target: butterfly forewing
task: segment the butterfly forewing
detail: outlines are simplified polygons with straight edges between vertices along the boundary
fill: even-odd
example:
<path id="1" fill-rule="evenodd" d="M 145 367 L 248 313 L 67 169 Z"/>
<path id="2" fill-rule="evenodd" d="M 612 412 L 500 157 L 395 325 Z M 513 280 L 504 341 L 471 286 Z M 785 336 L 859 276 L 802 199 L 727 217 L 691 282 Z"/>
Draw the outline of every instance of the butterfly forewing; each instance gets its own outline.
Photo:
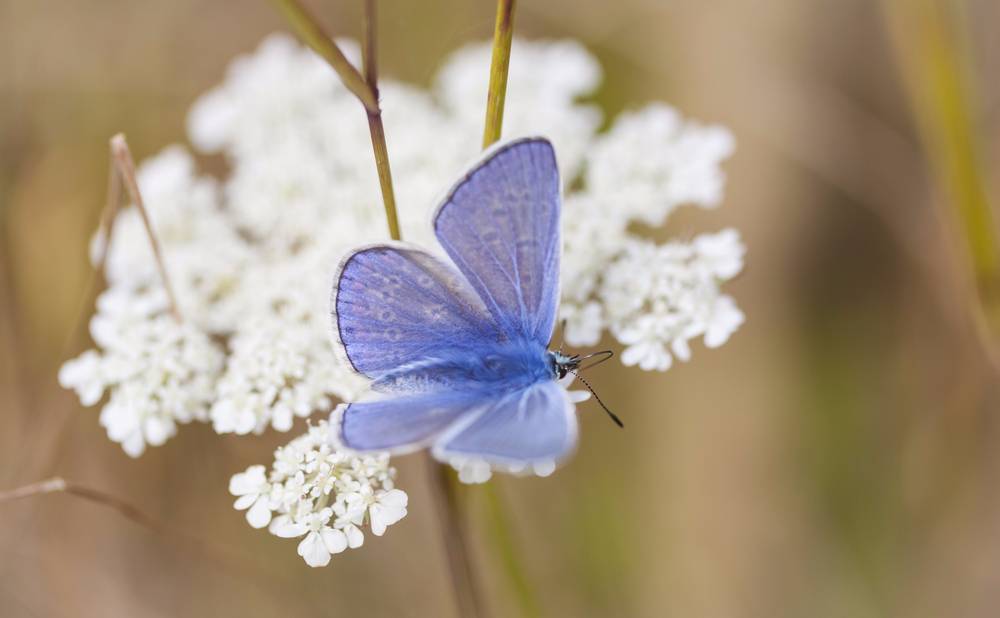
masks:
<path id="1" fill-rule="evenodd" d="M 474 351 L 489 343 L 496 343 L 501 335 L 491 316 L 476 293 L 454 268 L 422 250 L 402 243 L 392 243 L 359 249 L 344 259 L 332 292 L 331 307 L 337 339 L 346 358 L 357 371 L 373 379 L 404 365 L 458 350 Z"/>
<path id="2" fill-rule="evenodd" d="M 435 216 L 434 227 L 438 240 L 481 298 L 501 329 L 511 338 L 524 338 L 547 345 L 553 329 L 558 302 L 560 245 L 560 182 L 554 152 L 549 142 L 538 137 L 510 142 L 499 147 L 455 186 Z"/>

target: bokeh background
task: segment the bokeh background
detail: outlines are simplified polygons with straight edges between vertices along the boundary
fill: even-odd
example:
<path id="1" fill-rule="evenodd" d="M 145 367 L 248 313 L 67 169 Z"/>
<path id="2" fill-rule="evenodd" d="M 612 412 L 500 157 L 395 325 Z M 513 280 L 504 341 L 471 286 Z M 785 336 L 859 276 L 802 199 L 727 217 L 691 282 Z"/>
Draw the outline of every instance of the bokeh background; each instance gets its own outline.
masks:
<path id="1" fill-rule="evenodd" d="M 507 507 L 512 541 L 545 616 L 822 617 L 984 617 L 1000 615 L 1000 368 L 994 348 L 990 264 L 970 259 L 969 240 L 994 237 L 990 205 L 1000 153 L 1000 4 L 988 0 L 784 1 L 520 0 L 515 19 L 518 36 L 577 38 L 598 56 L 607 74 L 597 99 L 608 116 L 655 99 L 670 102 L 692 117 L 729 125 L 739 141 L 722 210 L 677 212 L 662 237 L 736 225 L 749 247 L 747 271 L 728 288 L 749 318 L 721 350 L 696 349 L 693 360 L 658 375 L 607 363 L 592 379 L 628 425 L 620 432 L 595 410 L 582 415 L 582 449 L 554 478 L 494 480 Z M 336 559 L 325 569 L 308 569 L 288 542 L 251 529 L 230 505 L 228 476 L 269 456 L 289 435 L 219 438 L 207 426 L 187 426 L 165 445 L 131 461 L 55 378 L 58 365 L 87 344 L 70 336 L 81 311 L 89 311 L 87 245 L 104 202 L 108 136 L 124 130 L 139 160 L 184 137 L 184 114 L 196 96 L 221 80 L 228 61 L 284 25 L 267 2 L 1 0 L 0 22 L 0 489 L 12 488 L 57 474 L 128 500 L 161 522 L 157 533 L 90 502 L 60 493 L 0 504 L 0 616 L 452 616 L 455 612 L 420 459 L 397 460 L 412 513 L 390 533 Z M 383 73 L 425 85 L 444 56 L 463 43 L 491 36 L 494 7 L 488 0 L 384 0 L 380 18 Z M 476 565 L 495 617 L 517 615 L 479 487 L 466 491 Z M 361 2 L 307 2 L 336 35 L 358 36 Z M 204 169 L 223 172 L 222 161 L 206 159 Z"/>

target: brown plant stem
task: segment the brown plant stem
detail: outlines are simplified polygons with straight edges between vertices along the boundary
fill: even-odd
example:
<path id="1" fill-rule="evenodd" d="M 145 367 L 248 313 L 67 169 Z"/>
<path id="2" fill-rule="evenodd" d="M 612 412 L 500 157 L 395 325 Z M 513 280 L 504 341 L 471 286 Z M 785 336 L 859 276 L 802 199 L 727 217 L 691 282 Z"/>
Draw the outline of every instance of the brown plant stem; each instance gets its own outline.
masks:
<path id="1" fill-rule="evenodd" d="M 376 50 L 376 14 L 374 0 L 366 0 L 365 6 L 362 51 L 363 68 L 361 72 L 353 66 L 333 40 L 314 17 L 296 0 L 272 0 L 299 38 L 326 61 L 337 74 L 346 88 L 354 94 L 365 109 L 368 122 L 390 236 L 398 240 L 400 233 L 384 129 L 378 100 Z"/>
<path id="2" fill-rule="evenodd" d="M 300 39 L 325 60 L 336 71 L 342 82 L 359 100 L 368 111 L 373 112 L 378 109 L 377 95 L 370 88 L 366 80 L 350 62 L 329 35 L 325 32 L 316 19 L 295 0 L 271 0 Z"/>
<path id="3" fill-rule="evenodd" d="M 61 477 L 54 477 L 49 479 L 27 485 L 10 490 L 0 491 L 0 503 L 8 502 L 51 493 L 65 493 L 76 496 L 116 511 L 124 517 L 159 534 L 164 531 L 164 527 L 139 509 L 122 500 L 104 492 L 74 483 L 69 482 Z"/>
<path id="4" fill-rule="evenodd" d="M 110 139 L 111 154 L 118 171 L 118 175 L 128 192 L 133 203 L 139 211 L 143 224 L 153 251 L 158 270 L 168 297 L 171 313 L 177 321 L 181 321 L 181 315 L 165 264 L 159 243 L 146 209 L 136 178 L 135 165 L 124 135 L 120 133 Z M 107 228 L 108 234 L 107 243 L 110 243 L 110 234 L 111 228 L 110 223 Z"/>
<path id="5" fill-rule="evenodd" d="M 259 569 L 247 568 L 249 561 L 246 557 L 234 555 L 227 549 L 185 534 L 181 531 L 169 528 L 129 502 L 103 491 L 56 476 L 51 478 L 8 490 L 0 491 L 0 504 L 56 493 L 63 493 L 111 510 L 128 520 L 164 538 L 173 538 L 187 551 L 197 554 L 222 566 L 232 573 L 237 573 L 248 582 L 259 581 Z"/>
<path id="6" fill-rule="evenodd" d="M 398 219 L 381 110 L 378 103 L 377 32 L 375 0 L 365 0 L 362 48 L 362 71 L 358 72 L 316 21 L 294 0 L 273 0 L 299 37 L 330 64 L 347 88 L 356 95 L 366 111 L 390 238 L 401 241 L 401 232 Z M 448 469 L 427 456 L 426 462 L 433 501 L 437 510 L 457 605 L 461 616 L 475 618 L 481 615 L 479 599 L 455 496 L 449 483 Z"/>
<path id="7" fill-rule="evenodd" d="M 115 219 L 122 204 L 122 182 L 118 167 L 115 162 L 113 150 L 109 145 L 109 167 L 106 203 L 101 215 L 100 228 L 100 233 L 103 237 L 103 242 L 94 272 L 103 274 L 110 248 L 111 238 Z"/>
<path id="8" fill-rule="evenodd" d="M 109 167 L 106 199 L 99 225 L 99 234 L 103 241 L 96 263 L 90 270 L 84 293 L 73 326 L 64 343 L 61 357 L 65 359 L 74 353 L 86 330 L 88 316 L 99 287 L 99 282 L 103 279 L 108 256 L 110 251 L 113 231 L 116 218 L 123 205 L 123 176 L 127 175 L 134 190 L 133 200 L 141 214 L 150 243 L 170 301 L 172 314 L 179 320 L 180 316 L 159 250 L 157 239 L 152 229 L 135 179 L 134 164 L 124 136 L 118 133 L 109 140 Z M 45 468 L 50 470 L 54 468 L 59 448 L 64 442 L 70 426 L 64 419 L 60 423 L 46 458 Z"/>
<path id="9" fill-rule="evenodd" d="M 99 227 L 99 234 L 102 241 L 97 263 L 90 269 L 85 288 L 72 328 L 65 341 L 61 358 L 65 359 L 73 354 L 77 345 L 82 339 L 88 323 L 88 318 L 99 284 L 99 280 L 103 277 L 109 251 L 115 218 L 121 207 L 122 197 L 122 183 L 117 166 L 109 148 L 108 182 L 105 205 L 102 211 Z"/>
<path id="10" fill-rule="evenodd" d="M 493 45 L 483 142 L 484 149 L 500 139 L 503 117 L 513 32 L 513 24 L 515 0 L 498 0 Z"/>
<path id="11" fill-rule="evenodd" d="M 449 471 L 447 467 L 434 461 L 429 455 L 425 455 L 430 487 L 443 539 L 455 598 L 459 613 L 463 618 L 480 616 L 480 598 L 473 573 L 456 495 L 449 479 Z M 380 108 L 376 105 L 375 111 L 366 110 L 390 236 L 394 240 L 402 240 L 395 203 L 383 125 Z M 378 100 L 377 74 L 376 0 L 365 0 L 365 5 L 362 49 L 362 69 L 366 82 Z"/>
<path id="12" fill-rule="evenodd" d="M 365 5 L 362 52 L 363 71 L 365 80 L 376 101 L 374 110 L 366 106 L 367 116 L 373 149 L 390 236 L 395 240 L 401 240 L 401 235 L 397 213 L 384 129 L 380 107 L 378 103 L 377 68 L 376 0 L 366 0 Z"/>

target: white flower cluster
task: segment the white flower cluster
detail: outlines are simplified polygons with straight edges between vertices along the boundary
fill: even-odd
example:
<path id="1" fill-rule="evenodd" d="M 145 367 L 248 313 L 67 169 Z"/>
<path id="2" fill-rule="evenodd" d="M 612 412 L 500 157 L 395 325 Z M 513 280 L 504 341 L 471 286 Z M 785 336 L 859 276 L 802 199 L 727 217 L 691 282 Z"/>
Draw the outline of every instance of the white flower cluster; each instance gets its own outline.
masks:
<path id="1" fill-rule="evenodd" d="M 683 121 L 674 109 L 656 103 L 638 112 L 621 115 L 606 134 L 596 136 L 586 154 L 580 189 L 569 194 L 564 208 L 564 257 L 561 317 L 566 320 L 565 341 L 576 346 L 595 345 L 606 328 L 626 348 L 621 360 L 627 365 L 638 365 L 641 369 L 665 371 L 672 365 L 672 356 L 685 361 L 690 358 L 689 340 L 703 336 L 708 347 L 719 347 L 745 320 L 732 298 L 720 292 L 719 286 L 742 271 L 744 248 L 735 230 L 698 236 L 691 242 L 671 242 L 657 246 L 632 231 L 633 224 L 660 227 L 677 207 L 688 204 L 712 209 L 721 201 L 724 176 L 718 165 L 733 152 L 733 139 L 725 129 Z"/>
<path id="2" fill-rule="evenodd" d="M 178 423 L 202 419 L 221 433 L 259 433 L 270 427 L 287 432 L 295 419 L 330 409 L 334 399 L 354 399 L 366 384 L 336 359 L 329 342 L 328 295 L 332 272 L 341 255 L 354 246 L 386 238 L 386 228 L 365 114 L 328 65 L 287 36 L 274 34 L 253 53 L 233 61 L 223 82 L 194 103 L 188 122 L 189 141 L 201 152 L 223 154 L 231 171 L 222 181 L 197 175 L 191 154 L 173 145 L 140 166 L 138 179 L 177 297 L 182 321 L 171 318 L 138 211 L 128 206 L 117 215 L 110 239 L 95 238 L 93 258 L 108 246 L 106 275 L 109 285 L 91 325 L 97 348 L 66 364 L 59 378 L 89 406 L 107 397 L 101 421 L 131 456 L 170 437 Z M 744 317 L 719 286 L 742 269 L 743 246 L 732 230 L 657 246 L 643 239 L 636 226 L 661 226 L 672 211 L 684 203 L 710 209 L 721 201 L 724 177 L 719 165 L 732 153 L 733 140 L 725 129 L 684 120 L 672 108 L 657 104 L 617 117 L 603 133 L 600 109 L 583 101 L 601 82 L 601 68 L 576 42 L 515 42 L 512 55 L 503 136 L 545 135 L 554 142 L 566 186 L 561 314 L 567 320 L 566 343 L 591 346 L 606 332 L 627 347 L 622 360 L 645 369 L 667 369 L 673 358 L 688 359 L 690 339 L 702 337 L 709 347 L 722 344 Z M 384 79 L 380 84 L 388 146 L 404 238 L 434 247 L 429 218 L 442 192 L 479 153 L 489 68 L 490 46 L 478 43 L 459 50 L 446 62 L 428 90 Z M 456 462 L 466 480 L 483 480 L 490 473 L 477 462 Z"/>
<path id="3" fill-rule="evenodd" d="M 230 478 L 229 492 L 236 496 L 235 509 L 246 510 L 246 520 L 255 528 L 267 527 L 272 534 L 285 538 L 302 538 L 298 546 L 298 553 L 310 567 L 320 567 L 328 564 L 333 554 L 363 545 L 365 525 L 376 536 L 382 536 L 388 527 L 406 516 L 408 498 L 405 492 L 394 487 L 395 469 L 390 466 L 388 455 L 360 456 L 332 450 L 328 439 L 329 429 L 324 420 L 276 451 L 270 471 L 260 464 Z"/>
<path id="4" fill-rule="evenodd" d="M 691 243 L 673 242 L 657 246 L 649 241 L 629 239 L 622 254 L 604 272 L 600 294 L 604 305 L 588 304 L 584 310 L 604 311 L 612 333 L 626 348 L 622 356 L 624 365 L 636 365 L 645 370 L 667 370 L 672 362 L 672 356 L 687 362 L 691 353 L 688 340 L 702 336 L 707 347 L 718 347 L 742 324 L 744 317 L 732 298 L 719 292 L 718 282 L 733 277 L 742 267 L 743 248 L 735 231 L 728 229 L 717 234 L 699 236 Z"/>
<path id="5" fill-rule="evenodd" d="M 161 445 L 176 432 L 176 425 L 194 420 L 206 421 L 215 394 L 214 383 L 224 364 L 224 352 L 203 332 L 186 322 L 179 322 L 164 312 L 166 299 L 162 291 L 132 295 L 113 288 L 98 297 L 99 311 L 91 323 L 91 334 L 103 352 L 91 350 L 64 364 L 59 373 L 60 384 L 75 389 L 83 405 L 93 405 L 99 401 L 107 388 L 112 394 L 101 413 L 100 420 L 112 440 L 119 443 L 130 456 L 139 457 L 148 445 Z"/>

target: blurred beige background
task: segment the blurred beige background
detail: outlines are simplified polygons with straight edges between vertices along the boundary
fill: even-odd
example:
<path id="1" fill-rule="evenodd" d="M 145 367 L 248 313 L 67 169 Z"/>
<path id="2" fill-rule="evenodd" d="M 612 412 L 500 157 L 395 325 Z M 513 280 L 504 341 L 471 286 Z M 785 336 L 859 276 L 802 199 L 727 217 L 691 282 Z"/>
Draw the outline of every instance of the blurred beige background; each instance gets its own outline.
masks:
<path id="1" fill-rule="evenodd" d="M 550 479 L 499 479 L 499 490 L 511 509 L 514 538 L 547 616 L 807 617 L 986 617 L 1000 614 L 1000 444 L 998 372 L 985 353 L 968 306 L 970 282 L 948 191 L 936 181 L 933 144 L 921 139 L 913 109 L 920 109 L 920 78 L 905 87 L 898 51 L 921 42 L 904 18 L 908 3 L 867 1 L 520 0 L 515 22 L 518 36 L 578 38 L 600 58 L 607 75 L 598 99 L 608 116 L 651 100 L 665 100 L 695 118 L 728 124 L 738 139 L 723 209 L 672 217 L 663 237 L 736 225 L 749 247 L 747 270 L 730 288 L 749 320 L 721 350 L 696 349 L 693 362 L 653 375 L 610 363 L 592 374 L 603 395 L 627 421 L 620 432 L 595 410 L 583 414 L 582 447 L 572 464 Z M 161 521 L 167 530 L 156 534 L 90 502 L 59 494 L 0 504 L 0 616 L 451 616 L 454 611 L 420 460 L 410 457 L 396 463 L 411 498 L 410 516 L 383 538 L 336 558 L 326 569 L 308 569 L 295 554 L 294 544 L 249 528 L 225 491 L 230 474 L 262 460 L 289 437 L 271 432 L 259 438 L 216 437 L 207 426 L 186 426 L 177 437 L 134 462 L 103 434 L 95 409 L 84 410 L 54 380 L 60 362 L 83 347 L 65 348 L 88 287 L 85 248 L 104 200 L 108 136 L 125 130 L 139 160 L 184 137 L 185 111 L 198 94 L 220 81 L 228 61 L 284 25 L 267 2 L 0 0 L 0 489 L 59 474 L 126 499 Z M 492 31 L 493 3 L 485 0 L 386 0 L 380 4 L 383 73 L 424 85 L 445 54 L 466 41 L 486 39 Z M 956 15 L 988 186 L 1000 154 L 1000 3 L 971 0 L 943 3 Z M 482 521 L 482 494 L 469 492 L 477 565 L 496 617 L 517 615 Z M 309 2 L 338 36 L 359 34 L 360 1 Z M 205 160 L 205 169 L 222 171 L 221 161 Z"/>

